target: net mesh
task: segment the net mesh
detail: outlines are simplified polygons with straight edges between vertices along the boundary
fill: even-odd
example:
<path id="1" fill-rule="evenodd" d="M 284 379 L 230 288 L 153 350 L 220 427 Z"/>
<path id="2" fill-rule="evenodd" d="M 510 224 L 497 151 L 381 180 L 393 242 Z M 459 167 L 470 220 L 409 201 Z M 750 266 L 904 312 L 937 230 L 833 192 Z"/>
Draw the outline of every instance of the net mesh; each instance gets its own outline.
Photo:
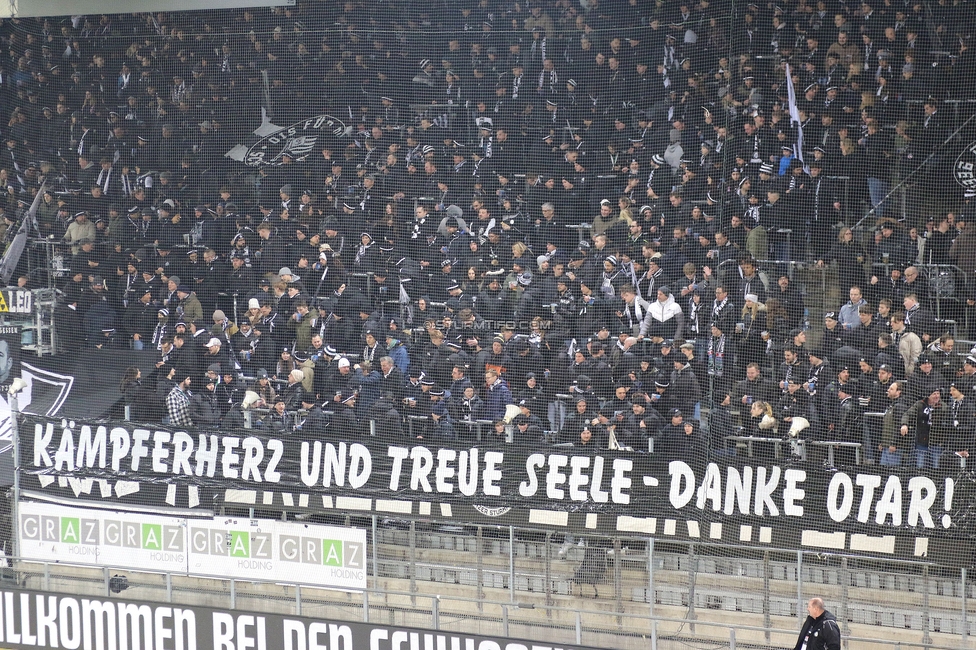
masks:
<path id="1" fill-rule="evenodd" d="M 881 3 L 569 1 L 301 2 L 289 7 L 150 14 L 22 18 L 0 23 L 0 208 L 3 245 L 0 350 L 0 383 L 20 374 L 34 382 L 28 412 L 89 419 L 116 418 L 186 427 L 262 427 L 267 431 L 460 440 L 508 437 L 538 445 L 634 449 L 722 463 L 736 454 L 812 467 L 885 463 L 932 473 L 963 470 L 976 427 L 970 346 L 976 242 L 969 223 L 975 194 L 973 10 L 966 2 Z M 813 584 L 842 608 L 844 631 L 858 625 L 929 635 L 969 633 L 957 614 L 969 586 L 956 569 L 875 559 L 714 546 L 599 538 L 585 542 L 557 531 L 475 536 L 469 528 L 418 532 L 393 518 L 381 521 L 372 578 L 457 585 L 482 595 L 517 591 L 552 599 L 594 593 L 623 612 L 656 607 L 678 618 L 748 615 L 749 625 L 790 627 L 801 614 L 796 582 Z M 902 413 L 938 389 L 953 415 L 899 437 Z M 670 623 L 658 632 L 675 647 L 714 635 Z M 342 358 L 383 379 L 374 393 L 346 379 Z M 503 617 L 495 606 L 468 622 L 499 630 Z M 508 385 L 508 414 L 484 382 Z M 266 592 L 239 588 L 238 601 L 259 606 Z M 559 619 L 552 632 L 571 642 L 576 622 Z M 461 605 L 441 617 L 444 626 L 465 624 Z M 522 613 L 505 611 L 505 629 L 520 630 Z M 969 552 L 962 544 L 946 564 L 966 566 Z M 645 635 L 644 624 L 619 620 L 617 629 Z M 158 575 L 133 585 L 158 594 Z M 600 621 L 580 624 L 600 640 Z"/>

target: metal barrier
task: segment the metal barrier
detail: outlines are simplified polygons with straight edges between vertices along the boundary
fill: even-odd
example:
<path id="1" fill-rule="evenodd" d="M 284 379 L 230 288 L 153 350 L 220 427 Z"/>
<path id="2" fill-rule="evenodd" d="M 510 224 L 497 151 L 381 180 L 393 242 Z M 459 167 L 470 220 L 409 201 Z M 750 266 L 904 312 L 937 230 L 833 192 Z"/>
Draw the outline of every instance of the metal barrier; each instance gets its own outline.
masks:
<path id="1" fill-rule="evenodd" d="M 725 448 L 727 452 L 739 446 L 739 442 L 744 447 L 749 458 L 754 458 L 754 445 L 771 445 L 773 449 L 774 458 L 779 459 L 783 458 L 782 448 L 784 444 L 789 444 L 791 440 L 784 438 L 760 437 L 737 435 L 731 435 L 724 438 L 727 444 Z M 802 445 L 803 440 L 797 441 Z"/>
<path id="2" fill-rule="evenodd" d="M 457 632 L 475 632 L 615 648 L 675 648 L 690 643 L 729 647 L 739 644 L 791 647 L 804 617 L 807 598 L 821 596 L 837 616 L 848 648 L 926 647 L 936 650 L 965 647 L 974 629 L 970 601 L 976 593 L 965 569 L 943 571 L 925 564 L 795 551 L 668 542 L 661 539 L 617 538 L 605 541 L 596 549 L 605 560 L 596 579 L 580 579 L 578 569 L 592 553 L 552 532 L 503 528 L 441 528 L 374 518 L 346 523 L 368 527 L 370 588 L 361 592 L 337 591 L 297 585 L 156 572 L 139 567 L 86 568 L 11 559 L 11 567 L 1 575 L 23 588 L 111 597 L 110 577 L 123 573 L 129 586 L 124 596 L 134 599 L 297 614 L 341 620 L 377 621 Z"/>

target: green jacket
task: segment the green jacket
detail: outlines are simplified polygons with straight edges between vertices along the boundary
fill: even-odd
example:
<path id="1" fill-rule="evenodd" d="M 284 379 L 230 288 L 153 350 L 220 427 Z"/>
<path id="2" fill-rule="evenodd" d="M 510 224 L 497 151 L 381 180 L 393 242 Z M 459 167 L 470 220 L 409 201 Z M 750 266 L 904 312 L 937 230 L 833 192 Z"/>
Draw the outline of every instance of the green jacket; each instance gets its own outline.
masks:
<path id="1" fill-rule="evenodd" d="M 293 317 L 289 317 L 287 324 L 290 329 L 294 331 L 295 337 L 295 349 L 303 353 L 311 347 L 312 327 L 313 316 L 311 310 L 303 316 L 302 321 L 296 321 Z"/>
<path id="2" fill-rule="evenodd" d="M 932 423 L 927 441 L 919 439 L 916 431 L 918 418 L 922 411 L 927 405 L 926 399 L 922 399 L 915 402 L 905 413 L 901 420 L 901 424 L 908 426 L 910 439 L 916 443 L 931 446 L 944 446 L 949 438 L 949 433 L 951 429 L 950 412 L 944 401 L 940 401 L 934 408 L 932 415 Z"/>
<path id="3" fill-rule="evenodd" d="M 188 297 L 179 304 L 183 310 L 183 320 L 186 322 L 194 321 L 202 319 L 203 315 L 202 305 L 201 304 L 195 293 L 191 293 Z"/>
<path id="4" fill-rule="evenodd" d="M 881 443 L 885 449 L 892 446 L 899 450 L 909 445 L 915 439 L 901 436 L 900 431 L 902 420 L 909 407 L 908 401 L 905 397 L 901 397 L 893 402 L 892 402 L 884 414 L 882 421 L 882 430 Z"/>

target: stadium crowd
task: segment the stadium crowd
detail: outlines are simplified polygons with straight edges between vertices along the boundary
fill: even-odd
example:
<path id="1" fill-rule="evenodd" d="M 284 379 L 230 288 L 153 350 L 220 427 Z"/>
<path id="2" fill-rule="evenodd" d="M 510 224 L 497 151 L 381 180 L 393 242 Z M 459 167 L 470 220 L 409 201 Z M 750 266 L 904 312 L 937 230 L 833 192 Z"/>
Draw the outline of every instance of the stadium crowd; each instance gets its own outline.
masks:
<path id="1" fill-rule="evenodd" d="M 471 422 L 489 421 L 482 435 L 501 444 L 568 444 L 593 449 L 626 447 L 675 454 L 734 454 L 727 436 L 861 443 L 864 461 L 938 467 L 943 452 L 967 455 L 976 431 L 976 359 L 957 349 L 922 270 L 929 265 L 955 265 L 960 293 L 976 269 L 976 237 L 968 195 L 938 214 L 895 213 L 889 194 L 905 179 L 951 198 L 947 146 L 961 120 L 945 102 L 973 98 L 972 8 L 958 3 L 668 1 L 305 2 L 272 9 L 7 20 L 2 23 L 4 147 L 0 160 L 0 229 L 9 243 L 25 221 L 32 240 L 56 243 L 65 256 L 55 325 L 62 349 L 133 347 L 159 356 L 151 375 L 130 369 L 120 386 L 134 418 L 179 426 L 255 426 L 312 436 L 376 434 L 454 440 L 473 436 Z M 844 304 L 826 305 L 822 325 L 793 281 L 792 262 L 835 268 Z M 254 133 L 267 119 L 289 131 L 260 141 Z M 868 213 L 868 236 L 850 229 Z M 33 221 L 24 215 L 41 192 Z"/>

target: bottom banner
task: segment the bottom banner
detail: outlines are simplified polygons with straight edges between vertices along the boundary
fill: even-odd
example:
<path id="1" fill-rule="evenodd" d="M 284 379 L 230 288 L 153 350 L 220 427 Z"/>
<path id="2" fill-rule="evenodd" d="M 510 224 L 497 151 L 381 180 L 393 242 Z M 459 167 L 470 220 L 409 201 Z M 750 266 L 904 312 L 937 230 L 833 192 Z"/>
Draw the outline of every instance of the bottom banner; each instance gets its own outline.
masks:
<path id="1" fill-rule="evenodd" d="M 187 606 L 14 590 L 0 591 L 0 647 L 13 649 L 28 648 L 65 648 L 151 650 L 179 649 L 187 650 L 400 650 L 425 648 L 443 650 L 582 650 L 581 646 L 514 640 L 506 638 L 441 632 L 414 628 L 328 620 L 275 614 L 216 609 L 199 606 Z"/>

